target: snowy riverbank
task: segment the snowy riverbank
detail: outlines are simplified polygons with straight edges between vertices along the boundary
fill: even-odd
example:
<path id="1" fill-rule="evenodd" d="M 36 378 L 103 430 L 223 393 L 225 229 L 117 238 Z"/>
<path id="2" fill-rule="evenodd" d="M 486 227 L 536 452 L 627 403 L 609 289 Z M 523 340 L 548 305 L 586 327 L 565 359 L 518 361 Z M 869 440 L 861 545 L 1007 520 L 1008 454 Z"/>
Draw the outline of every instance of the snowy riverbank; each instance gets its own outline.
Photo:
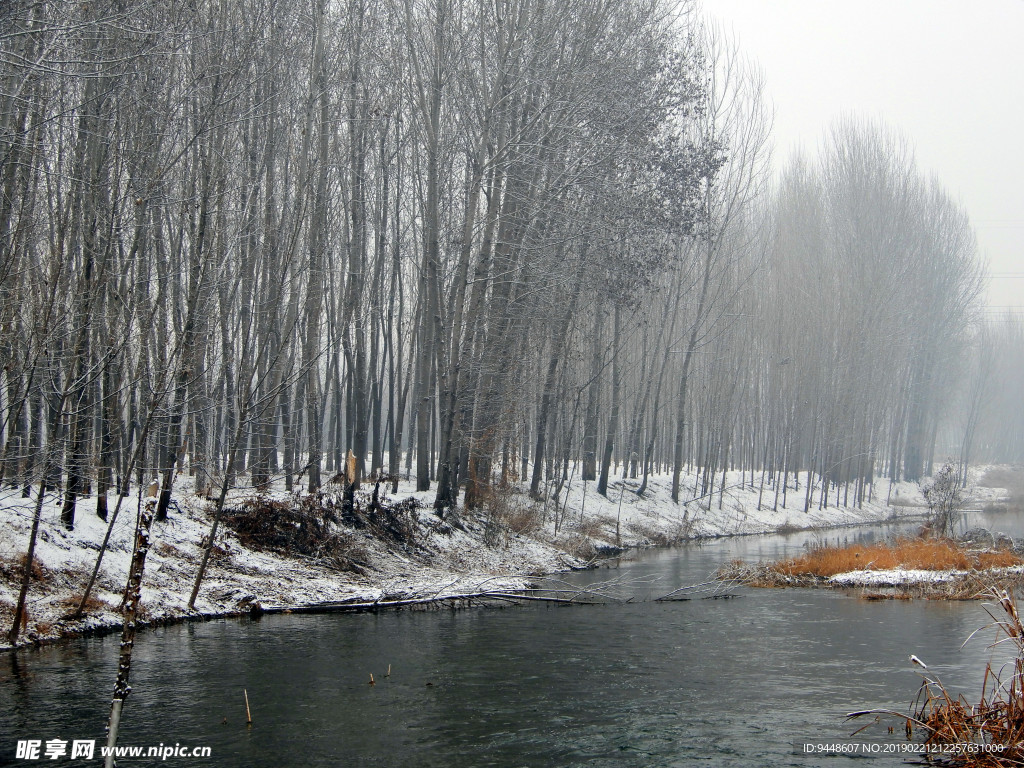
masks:
<path id="1" fill-rule="evenodd" d="M 350 551 L 347 558 L 296 557 L 243 545 L 236 530 L 222 524 L 194 613 L 204 616 L 239 614 L 261 609 L 288 609 L 328 602 L 365 602 L 460 594 L 486 583 L 488 588 L 517 589 L 538 575 L 584 566 L 595 554 L 613 549 L 664 545 L 695 538 L 880 522 L 923 512 L 923 501 L 915 484 L 880 482 L 863 508 L 818 508 L 818 491 L 809 511 L 804 514 L 805 478 L 788 489 L 787 508 L 772 508 L 776 496 L 737 474 L 727 476 L 724 494 L 676 505 L 670 500 L 670 477 L 653 476 L 643 499 L 634 494 L 640 480 L 613 481 L 606 498 L 596 493 L 595 484 L 576 482 L 561 494 L 561 504 L 531 502 L 520 492 L 505 493 L 496 513 L 464 514 L 460 520 L 441 521 L 431 508 L 433 493 L 413 493 L 405 482 L 391 501 L 412 497 L 419 503 L 404 541 L 385 537 L 365 527 L 337 526 Z M 77 607 L 108 526 L 95 515 L 95 499 L 81 499 L 74 531 L 61 527 L 58 496 L 45 499 L 35 560 L 38 564 L 28 595 L 28 618 L 18 644 L 47 642 L 65 636 L 120 626 L 119 605 L 132 553 L 137 501 L 128 498 L 111 532 L 111 539 L 86 617 L 78 620 L 63 619 Z M 175 504 L 167 521 L 155 524 L 143 587 L 143 619 L 148 622 L 177 621 L 189 616 L 186 606 L 211 521 L 211 504 L 190 494 L 187 477 L 176 485 Z M 11 622 L 31 524 L 34 503 L 7 489 L 0 496 L 0 624 L 5 636 Z M 236 490 L 227 504 L 236 508 L 254 492 Z M 693 475 L 685 478 L 683 498 L 694 497 Z M 291 499 L 283 490 L 265 497 L 280 502 Z"/>

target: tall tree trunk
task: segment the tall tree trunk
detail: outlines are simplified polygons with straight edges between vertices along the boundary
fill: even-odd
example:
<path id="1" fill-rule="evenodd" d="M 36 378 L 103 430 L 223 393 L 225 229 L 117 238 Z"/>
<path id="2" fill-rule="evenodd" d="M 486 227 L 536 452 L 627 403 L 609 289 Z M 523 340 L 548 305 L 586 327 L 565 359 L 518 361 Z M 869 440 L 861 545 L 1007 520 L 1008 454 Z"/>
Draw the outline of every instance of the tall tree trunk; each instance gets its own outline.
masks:
<path id="1" fill-rule="evenodd" d="M 591 336 L 591 361 L 587 403 L 584 421 L 583 449 L 583 466 L 581 476 L 583 481 L 597 480 L 597 457 L 598 423 L 601 372 L 604 364 L 601 340 L 604 311 L 599 297 L 595 303 L 593 330 Z"/>
<path id="2" fill-rule="evenodd" d="M 576 280 L 576 287 L 556 330 L 551 337 L 551 350 L 541 400 L 536 419 L 534 456 L 530 492 L 533 497 L 538 498 L 542 473 L 542 466 L 545 454 L 549 414 L 555 394 L 558 367 L 564 353 L 571 321 L 575 313 L 580 289 L 580 282 Z"/>
<path id="3" fill-rule="evenodd" d="M 597 489 L 600 494 L 607 496 L 608 483 L 611 467 L 613 448 L 618 429 L 620 402 L 620 389 L 621 367 L 620 361 L 621 341 L 621 311 L 618 303 L 615 303 L 613 316 L 612 377 L 611 407 L 604 448 L 600 476 Z"/>

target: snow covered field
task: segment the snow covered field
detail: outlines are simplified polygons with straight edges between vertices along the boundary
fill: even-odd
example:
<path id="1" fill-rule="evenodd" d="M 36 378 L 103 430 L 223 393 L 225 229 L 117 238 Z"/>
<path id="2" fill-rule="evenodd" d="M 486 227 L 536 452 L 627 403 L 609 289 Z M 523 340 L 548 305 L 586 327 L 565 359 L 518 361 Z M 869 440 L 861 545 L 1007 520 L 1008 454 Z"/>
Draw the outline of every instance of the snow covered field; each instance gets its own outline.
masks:
<path id="1" fill-rule="evenodd" d="M 290 608 L 326 602 L 387 600 L 463 593 L 481 584 L 514 590 L 534 576 L 581 566 L 604 549 L 663 545 L 691 538 L 870 523 L 923 512 L 923 501 L 916 484 L 880 482 L 863 508 L 818 508 L 819 488 L 809 511 L 804 513 L 805 477 L 788 490 L 786 508 L 773 508 L 774 491 L 730 472 L 723 493 L 677 505 L 670 500 L 670 477 L 653 476 L 643 499 L 635 494 L 640 480 L 612 481 L 606 498 L 596 493 L 595 484 L 576 481 L 562 491 L 559 502 L 534 502 L 518 491 L 503 495 L 500 513 L 462 514 L 460 527 L 443 523 L 432 510 L 433 492 L 413 493 L 411 484 L 402 483 L 394 500 L 415 496 L 420 503 L 411 543 L 396 543 L 356 528 L 342 531 L 355 546 L 365 567 L 345 571 L 329 558 L 296 557 L 243 547 L 236 532 L 222 523 L 196 606 L 197 613 L 208 616 L 247 612 L 256 608 Z M 78 606 L 108 526 L 95 515 L 95 499 L 81 499 L 73 532 L 59 525 L 60 499 L 55 495 L 45 501 L 35 559 L 40 566 L 28 592 L 28 619 L 19 642 L 41 642 L 69 634 L 120 625 L 119 605 L 133 550 L 137 498 L 126 499 L 111 535 L 88 615 L 80 620 L 62 619 Z M 143 585 L 143 617 L 148 622 L 179 619 L 187 615 L 186 605 L 212 519 L 211 504 L 191 494 L 187 477 L 175 485 L 175 504 L 167 521 L 155 524 Z M 30 531 L 34 500 L 23 499 L 16 490 L 5 490 L 0 499 L 0 627 L 5 635 L 11 623 Z M 693 474 L 684 477 L 683 499 L 694 498 Z M 227 506 L 236 505 L 255 493 L 241 490 L 232 493 Z M 272 498 L 287 499 L 285 491 L 275 491 Z"/>

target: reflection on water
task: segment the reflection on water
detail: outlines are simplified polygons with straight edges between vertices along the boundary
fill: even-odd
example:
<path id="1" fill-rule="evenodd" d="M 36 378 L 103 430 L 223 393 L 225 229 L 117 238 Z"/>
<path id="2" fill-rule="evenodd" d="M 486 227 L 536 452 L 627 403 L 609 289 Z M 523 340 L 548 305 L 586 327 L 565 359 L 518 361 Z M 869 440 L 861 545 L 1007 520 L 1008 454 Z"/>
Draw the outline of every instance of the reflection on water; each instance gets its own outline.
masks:
<path id="1" fill-rule="evenodd" d="M 869 602 L 822 589 L 745 591 L 741 599 L 571 607 L 537 606 L 493 610 L 405 612 L 374 615 L 275 616 L 256 621 L 220 621 L 155 629 L 139 635 L 133 671 L 135 690 L 127 701 L 120 743 L 127 745 L 175 744 L 211 746 L 216 766 L 562 766 L 819 765 L 822 759 L 794 753 L 793 742 L 843 737 L 859 726 L 844 722 L 844 712 L 868 707 L 906 708 L 921 680 L 907 659 L 914 652 L 952 688 L 977 696 L 981 670 L 991 653 L 982 639 L 958 646 L 986 617 L 977 603 Z M 17 738 L 102 738 L 116 669 L 117 637 L 110 636 L 6 656 L 0 667 L 0 764 L 12 760 Z M 703 580 L 724 561 L 789 556 L 810 543 L 882 536 L 884 531 L 850 531 L 731 539 L 647 553 L 614 569 L 571 575 L 578 582 L 618 579 L 636 585 L 639 599 Z M 247 689 L 255 725 L 246 729 L 243 689 Z M 897 764 L 878 757 L 876 765 Z"/>
<path id="2" fill-rule="evenodd" d="M 1024 516 L 1019 509 L 1009 506 L 991 505 L 983 512 L 975 510 L 965 513 L 960 520 L 960 530 L 964 531 L 974 528 L 984 528 L 995 534 L 1000 533 L 1008 535 L 1015 539 L 1024 538 Z"/>

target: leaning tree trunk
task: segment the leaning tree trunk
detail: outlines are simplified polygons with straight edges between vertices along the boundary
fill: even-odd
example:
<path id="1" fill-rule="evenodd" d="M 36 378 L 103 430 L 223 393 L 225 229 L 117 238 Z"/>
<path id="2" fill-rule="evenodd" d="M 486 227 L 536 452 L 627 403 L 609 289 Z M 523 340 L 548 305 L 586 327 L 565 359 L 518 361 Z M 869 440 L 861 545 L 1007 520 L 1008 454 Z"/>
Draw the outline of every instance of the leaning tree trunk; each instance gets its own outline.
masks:
<path id="1" fill-rule="evenodd" d="M 135 549 L 127 583 L 122 635 L 117 678 L 115 684 L 108 727 L 107 754 L 105 761 L 105 768 L 114 768 L 114 748 L 117 743 L 120 720 L 124 702 L 132 690 L 129 681 L 139 605 L 141 598 L 141 584 L 150 543 L 150 533 L 156 505 L 157 484 L 155 480 L 148 490 L 148 496 L 141 512 L 136 533 Z"/>

